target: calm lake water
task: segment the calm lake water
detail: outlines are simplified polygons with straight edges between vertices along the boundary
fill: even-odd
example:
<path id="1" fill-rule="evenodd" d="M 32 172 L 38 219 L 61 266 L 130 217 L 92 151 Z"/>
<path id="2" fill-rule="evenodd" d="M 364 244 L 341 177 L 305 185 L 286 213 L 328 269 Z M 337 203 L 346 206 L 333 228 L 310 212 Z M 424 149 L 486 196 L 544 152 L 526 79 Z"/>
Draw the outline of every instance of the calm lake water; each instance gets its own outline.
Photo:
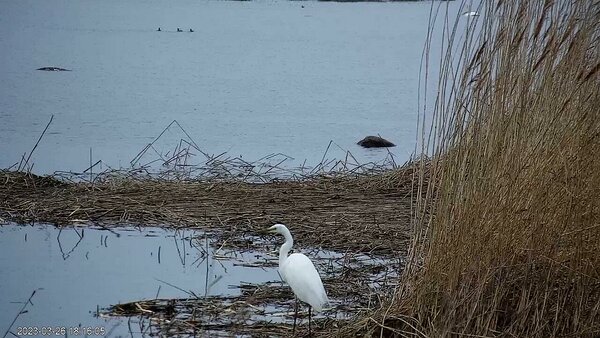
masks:
<path id="1" fill-rule="evenodd" d="M 391 150 L 399 163 L 405 161 L 413 151 L 416 137 L 418 77 L 431 3 L 427 1 L 390 3 L 340 3 L 269 1 L 193 1 L 111 0 L 94 2 L 77 0 L 20 1 L 2 0 L 0 4 L 0 64 L 0 168 L 9 167 L 30 151 L 53 113 L 54 121 L 33 156 L 34 172 L 43 174 L 59 170 L 82 171 L 90 165 L 90 147 L 93 161 L 101 160 L 112 167 L 127 167 L 134 156 L 172 121 L 177 120 L 204 151 L 210 154 L 225 152 L 251 161 L 272 153 L 283 153 L 294 158 L 289 164 L 318 164 L 330 140 L 340 146 L 330 153 L 332 157 L 342 157 L 347 149 L 360 161 L 377 161 L 387 156 L 387 150 L 364 150 L 354 144 L 365 135 L 379 134 L 399 145 Z M 165 134 L 164 151 L 171 149 L 183 135 L 180 131 Z M 73 70 L 69 72 L 44 72 L 35 69 L 45 66 L 56 66 Z M 459 6 L 453 2 L 449 8 L 456 12 Z"/>
<path id="2" fill-rule="evenodd" d="M 246 267 L 240 264 L 258 258 L 240 254 L 229 259 L 215 260 L 213 248 L 206 249 L 193 238 L 202 234 L 194 231 L 175 231 L 156 228 L 124 228 L 108 231 L 98 228 L 66 228 L 62 230 L 50 225 L 20 226 L 10 224 L 0 227 L 0 269 L 2 276 L 0 283 L 0 330 L 5 331 L 33 291 L 37 290 L 25 313 L 19 316 L 11 331 L 17 333 L 17 327 L 30 326 L 34 327 L 51 326 L 75 327 L 80 326 L 102 327 L 113 336 L 128 334 L 127 319 L 115 318 L 108 320 L 95 316 L 96 312 L 114 304 L 154 298 L 185 298 L 190 295 L 176 288 L 192 292 L 199 296 L 236 294 L 237 290 L 230 287 L 241 282 L 256 283 L 279 280 L 277 270 Z"/>

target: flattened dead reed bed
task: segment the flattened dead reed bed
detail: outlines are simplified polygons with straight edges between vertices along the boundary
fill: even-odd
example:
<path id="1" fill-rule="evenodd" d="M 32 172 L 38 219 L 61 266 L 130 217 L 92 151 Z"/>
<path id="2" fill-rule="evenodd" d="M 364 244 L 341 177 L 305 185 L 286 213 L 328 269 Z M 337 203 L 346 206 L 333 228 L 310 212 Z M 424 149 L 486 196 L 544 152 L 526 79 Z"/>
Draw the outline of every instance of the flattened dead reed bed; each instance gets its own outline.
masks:
<path id="1" fill-rule="evenodd" d="M 288 223 L 294 230 L 294 236 L 303 244 L 343 251 L 347 250 L 385 254 L 406 252 L 409 235 L 410 205 L 412 166 L 405 167 L 375 176 L 326 178 L 321 176 L 297 181 L 275 181 L 264 184 L 256 184 L 232 181 L 178 181 L 147 179 L 125 179 L 113 178 L 101 183 L 68 183 L 49 177 L 41 177 L 31 174 L 9 171 L 0 171 L 0 216 L 7 221 L 27 222 L 47 222 L 62 225 L 92 223 L 108 226 L 123 224 L 183 227 L 199 227 L 218 230 L 225 236 L 234 232 L 255 233 L 276 222 Z M 322 228 L 328 231 L 315 231 Z"/>

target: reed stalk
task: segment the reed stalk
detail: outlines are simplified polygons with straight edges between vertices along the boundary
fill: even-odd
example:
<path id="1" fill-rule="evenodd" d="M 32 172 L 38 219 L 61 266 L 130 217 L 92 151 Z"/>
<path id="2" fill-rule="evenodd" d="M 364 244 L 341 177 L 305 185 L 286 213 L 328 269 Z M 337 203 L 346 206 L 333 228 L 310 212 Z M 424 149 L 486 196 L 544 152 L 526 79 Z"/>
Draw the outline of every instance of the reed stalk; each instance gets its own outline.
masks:
<path id="1" fill-rule="evenodd" d="M 433 111 L 433 127 L 422 131 L 423 149 L 430 152 L 431 161 L 423 162 L 415 181 L 419 188 L 413 203 L 413 240 L 409 262 L 399 294 L 386 316 L 393 329 L 381 329 L 389 333 L 409 332 L 421 336 L 500 336 L 533 337 L 600 336 L 600 2 L 585 0 L 569 1 L 489 1 L 482 4 L 476 23 L 464 25 L 465 17 L 458 17 L 455 25 L 444 28 L 447 44 L 443 55 L 438 90 Z M 410 316 L 412 325 L 399 319 L 401 314 Z"/>

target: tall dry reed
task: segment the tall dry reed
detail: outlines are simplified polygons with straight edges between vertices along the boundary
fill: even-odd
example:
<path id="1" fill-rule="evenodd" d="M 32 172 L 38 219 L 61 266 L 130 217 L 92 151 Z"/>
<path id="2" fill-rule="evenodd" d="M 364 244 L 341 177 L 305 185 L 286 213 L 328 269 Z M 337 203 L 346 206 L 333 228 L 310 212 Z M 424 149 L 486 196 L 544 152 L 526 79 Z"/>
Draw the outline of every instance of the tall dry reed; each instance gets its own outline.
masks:
<path id="1" fill-rule="evenodd" d="M 557 1 L 514 1 L 484 1 L 478 18 L 457 17 L 458 24 L 444 28 L 446 44 L 433 115 L 433 127 L 423 134 L 423 149 L 431 151 L 431 161 L 415 182 L 435 182 L 421 185 L 413 206 L 415 236 L 404 284 L 391 308 L 385 314 L 388 333 L 436 337 L 451 336 L 504 336 L 529 337 L 600 336 L 600 2 L 589 0 Z"/>

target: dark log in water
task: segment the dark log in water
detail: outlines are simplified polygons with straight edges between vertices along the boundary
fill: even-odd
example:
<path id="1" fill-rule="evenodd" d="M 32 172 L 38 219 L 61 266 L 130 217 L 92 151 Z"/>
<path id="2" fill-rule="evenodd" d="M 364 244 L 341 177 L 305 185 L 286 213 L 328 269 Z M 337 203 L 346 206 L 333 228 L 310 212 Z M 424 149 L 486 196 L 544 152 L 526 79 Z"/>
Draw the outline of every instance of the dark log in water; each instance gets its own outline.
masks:
<path id="1" fill-rule="evenodd" d="M 359 145 L 366 148 L 377 147 L 393 147 L 396 145 L 391 142 L 381 137 L 377 136 L 368 136 L 363 139 L 357 143 Z"/>

